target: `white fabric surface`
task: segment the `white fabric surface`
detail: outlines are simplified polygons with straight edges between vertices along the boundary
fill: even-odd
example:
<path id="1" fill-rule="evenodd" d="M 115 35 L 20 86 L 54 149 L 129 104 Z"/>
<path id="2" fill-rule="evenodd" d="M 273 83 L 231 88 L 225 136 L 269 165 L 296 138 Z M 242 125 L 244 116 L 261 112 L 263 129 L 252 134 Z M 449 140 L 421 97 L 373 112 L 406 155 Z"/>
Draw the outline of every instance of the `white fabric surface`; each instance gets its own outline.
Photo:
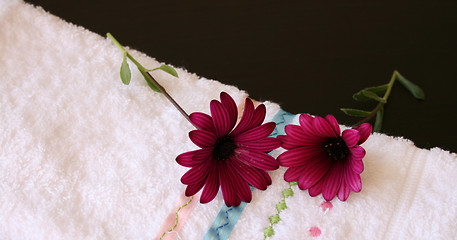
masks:
<path id="1" fill-rule="evenodd" d="M 163 96 L 150 90 L 138 71 L 132 70 L 132 83 L 125 87 L 118 78 L 122 54 L 110 40 L 68 23 L 40 9 L 18 0 L 0 0 L 0 239 L 154 239 L 163 221 L 173 211 L 176 201 L 185 188 L 180 182 L 180 177 L 188 170 L 174 161 L 177 154 L 197 148 L 188 138 L 188 132 L 193 128 Z M 456 239 L 457 230 L 457 155 L 436 148 L 431 150 L 418 149 L 410 141 L 374 133 L 363 146 L 368 151 L 365 160 L 365 170 L 362 174 L 363 190 L 350 196 L 347 202 L 332 201 L 333 209 L 324 209 L 322 196 L 311 198 L 306 191 L 293 187 L 295 195 L 286 199 L 288 208 L 280 214 L 282 220 L 273 226 L 276 234 L 270 239 Z M 152 73 L 187 112 L 199 111 L 208 113 L 210 100 L 219 98 L 219 91 L 226 91 L 240 104 L 248 94 L 243 91 L 178 69 L 179 79 L 159 71 Z M 252 202 L 247 205 L 231 235 L 230 239 L 263 239 L 263 229 L 269 226 L 268 217 L 276 213 L 275 204 L 282 200 L 281 191 L 289 185 L 282 179 L 284 168 L 272 172 L 273 185 L 263 192 L 255 189 Z M 179 233 L 180 239 L 202 239 L 222 205 L 221 193 L 209 204 L 195 206 Z M 134 50 L 129 50 L 147 69 L 161 66 L 158 61 Z M 272 118 L 280 106 L 266 101 L 268 120 Z M 318 227 L 321 235 L 313 237 Z"/>

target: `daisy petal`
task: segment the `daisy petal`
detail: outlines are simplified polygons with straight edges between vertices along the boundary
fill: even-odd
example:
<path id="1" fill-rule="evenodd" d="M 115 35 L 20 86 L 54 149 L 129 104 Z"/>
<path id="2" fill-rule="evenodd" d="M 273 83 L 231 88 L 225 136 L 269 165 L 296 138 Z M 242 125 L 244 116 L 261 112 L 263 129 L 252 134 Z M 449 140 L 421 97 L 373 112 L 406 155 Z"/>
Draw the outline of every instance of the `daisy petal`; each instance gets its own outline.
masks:
<path id="1" fill-rule="evenodd" d="M 213 165 L 210 170 L 208 176 L 206 180 L 206 183 L 201 196 L 200 198 L 200 202 L 203 203 L 207 203 L 213 200 L 216 196 L 219 190 L 218 166 L 218 164 L 213 164 Z"/>
<path id="2" fill-rule="evenodd" d="M 298 181 L 299 177 L 303 174 L 304 170 L 307 166 L 300 166 L 296 167 L 292 167 L 288 168 L 284 174 L 284 180 L 288 182 L 291 182 Z"/>
<path id="3" fill-rule="evenodd" d="M 209 170 L 208 166 L 205 164 L 201 164 L 199 165 L 194 167 L 189 170 L 182 176 L 181 181 L 183 184 L 187 185 L 194 184 L 203 180 L 206 180 Z"/>
<path id="4" fill-rule="evenodd" d="M 364 169 L 364 165 L 362 160 L 359 160 L 350 155 L 347 160 L 348 164 L 348 166 L 354 173 L 358 174 L 362 173 Z"/>
<path id="5" fill-rule="evenodd" d="M 360 135 L 358 131 L 353 129 L 345 129 L 342 134 L 342 138 L 343 138 L 345 142 L 347 147 L 350 148 L 354 147 L 356 145 L 360 138 Z"/>
<path id="6" fill-rule="evenodd" d="M 254 111 L 254 106 L 252 102 L 249 98 L 246 98 L 245 103 L 244 109 L 241 120 L 240 121 L 233 131 L 230 134 L 230 136 L 236 136 L 250 128 L 250 124 L 254 115 L 255 109 Z"/>
<path id="7" fill-rule="evenodd" d="M 318 161 L 314 161 L 312 164 L 306 165 L 306 167 L 302 173 L 298 180 L 298 185 L 300 189 L 304 190 L 309 188 L 313 186 L 319 181 L 321 181 L 327 172 L 331 169 L 332 165 L 331 161 L 327 159 L 324 158 Z"/>
<path id="8" fill-rule="evenodd" d="M 300 126 L 295 125 L 291 124 L 289 124 L 285 126 L 284 130 L 288 138 L 291 138 L 291 140 L 296 142 L 300 145 L 306 145 L 307 143 L 307 142 L 303 140 L 308 138 L 308 136 L 303 130 Z"/>
<path id="9" fill-rule="evenodd" d="M 233 128 L 235 125 L 237 120 L 238 112 L 236 104 L 233 99 L 230 95 L 224 92 L 223 91 L 220 95 L 221 102 L 227 111 L 229 115 L 229 130 L 233 129 Z"/>
<path id="10" fill-rule="evenodd" d="M 192 123 L 193 124 L 199 129 L 205 130 L 208 131 L 212 132 L 216 131 L 214 129 L 213 119 L 207 114 L 199 112 L 194 112 L 189 115 L 189 118 Z"/>
<path id="11" fill-rule="evenodd" d="M 276 137 L 281 143 L 281 147 L 288 150 L 298 147 L 302 146 L 294 141 L 291 141 L 291 139 L 285 135 L 279 135 Z"/>
<path id="12" fill-rule="evenodd" d="M 320 136 L 325 137 L 338 137 L 334 130 L 330 124 L 327 120 L 319 116 L 317 116 L 314 118 L 313 125 L 315 132 L 316 133 Z"/>
<path id="13" fill-rule="evenodd" d="M 226 135 L 231 129 L 231 121 L 230 116 L 225 106 L 216 100 L 212 100 L 210 104 L 210 109 L 214 126 L 215 126 L 215 132 L 217 137 L 220 137 Z"/>
<path id="14" fill-rule="evenodd" d="M 311 146 L 316 145 L 320 145 L 324 144 L 325 140 L 326 139 L 317 138 L 316 137 L 314 141 L 310 140 L 303 139 L 297 140 L 296 138 L 292 137 L 289 135 L 280 135 L 276 137 L 282 142 L 282 143 L 281 147 L 287 150 L 290 150 L 296 148 L 302 147 L 306 145 Z"/>
<path id="15" fill-rule="evenodd" d="M 269 172 L 267 172 L 263 170 L 259 169 L 260 170 L 259 173 L 260 173 L 264 176 L 263 177 L 267 183 L 268 186 L 272 184 L 272 182 L 271 178 L 268 173 Z"/>
<path id="16" fill-rule="evenodd" d="M 366 153 L 363 147 L 362 147 L 358 145 L 355 146 L 349 149 L 350 151 L 350 155 L 356 160 L 362 160 Z"/>
<path id="17" fill-rule="evenodd" d="M 324 137 L 314 135 L 306 133 L 303 129 L 302 127 L 296 125 L 288 124 L 290 125 L 286 125 L 285 130 L 286 136 L 291 140 L 287 142 L 289 143 L 293 142 L 292 143 L 293 146 L 302 145 L 300 146 L 307 145 L 322 145 L 327 139 Z"/>
<path id="18" fill-rule="evenodd" d="M 230 176 L 227 171 L 227 167 L 225 163 L 226 162 L 223 162 L 220 167 L 219 176 L 220 183 L 223 197 L 224 199 L 225 204 L 230 207 L 234 205 L 236 201 L 237 196 L 234 188 L 232 182 L 231 184 Z"/>
<path id="19" fill-rule="evenodd" d="M 269 122 L 262 125 L 256 127 L 244 132 L 237 136 L 234 136 L 234 141 L 237 142 L 244 142 L 255 141 L 264 138 L 268 137 L 273 131 L 275 127 L 275 123 L 271 122 Z"/>
<path id="20" fill-rule="evenodd" d="M 241 203 L 241 199 L 237 196 L 235 196 L 235 201 L 233 205 L 234 206 L 239 206 Z"/>
<path id="21" fill-rule="evenodd" d="M 236 145 L 240 147 L 247 148 L 254 150 L 265 152 L 269 152 L 281 146 L 281 142 L 278 138 L 266 137 L 268 138 L 257 140 L 258 141 L 240 142 L 235 142 Z"/>
<path id="22" fill-rule="evenodd" d="M 360 138 L 357 144 L 359 145 L 363 143 L 367 140 L 370 135 L 372 131 L 372 125 L 368 123 L 363 123 L 363 124 L 359 126 L 354 128 L 355 130 L 359 131 L 360 134 Z"/>
<path id="23" fill-rule="evenodd" d="M 187 167 L 192 167 L 196 165 L 192 159 L 193 156 L 197 150 L 194 151 L 192 151 L 186 152 L 181 154 L 176 157 L 176 162 L 182 166 Z"/>
<path id="24" fill-rule="evenodd" d="M 214 148 L 212 147 L 210 148 L 205 148 L 197 150 L 195 152 L 192 158 L 192 162 L 193 161 L 195 165 L 202 163 L 206 163 L 212 159 L 212 155 Z"/>
<path id="25" fill-rule="evenodd" d="M 301 114 L 299 118 L 299 120 L 300 126 L 307 135 L 315 135 L 314 129 L 313 126 L 314 117 L 311 116 L 307 114 Z"/>
<path id="26" fill-rule="evenodd" d="M 341 132 L 340 129 L 339 125 L 337 121 L 333 115 L 327 115 L 325 118 L 332 127 L 336 135 L 339 136 Z"/>
<path id="27" fill-rule="evenodd" d="M 213 147 L 216 142 L 217 139 L 215 135 L 211 132 L 203 130 L 194 130 L 190 132 L 189 133 L 189 137 L 193 143 L 202 148 Z"/>
<path id="28" fill-rule="evenodd" d="M 280 165 L 286 167 L 295 167 L 307 164 L 310 161 L 314 161 L 318 160 L 322 158 L 323 151 L 321 148 L 313 146 L 305 146 L 303 147 L 295 148 L 285 152 L 278 156 L 277 159 L 278 160 Z"/>
<path id="29" fill-rule="evenodd" d="M 246 181 L 250 184 L 256 188 L 260 190 L 266 190 L 268 185 L 268 179 L 270 179 L 270 183 L 271 185 L 271 180 L 268 174 L 266 175 L 268 178 L 267 180 L 262 173 L 262 172 L 266 172 L 264 170 L 258 169 L 251 166 L 241 161 L 234 157 L 233 157 L 229 160 L 234 161 L 230 165 L 234 167 L 235 169 L 244 179 Z"/>
<path id="30" fill-rule="evenodd" d="M 338 199 L 342 201 L 346 201 L 349 196 L 350 192 L 350 189 L 348 185 L 347 187 L 347 184 L 343 181 L 341 185 L 337 195 Z"/>
<path id="31" fill-rule="evenodd" d="M 322 193 L 323 196 L 326 201 L 331 201 L 336 195 L 337 194 L 342 182 L 343 172 L 343 162 L 341 161 L 336 161 L 327 174 L 324 179 Z"/>
<path id="32" fill-rule="evenodd" d="M 323 184 L 323 180 L 319 180 L 321 181 L 318 181 L 315 185 L 308 189 L 308 192 L 311 197 L 314 197 L 322 193 Z"/>
<path id="33" fill-rule="evenodd" d="M 250 128 L 256 127 L 262 124 L 265 118 L 266 114 L 266 108 L 264 104 L 261 104 L 255 108 L 254 116 L 253 117 L 250 126 Z"/>
<path id="34" fill-rule="evenodd" d="M 189 197 L 194 195 L 202 189 L 205 183 L 205 182 L 204 178 L 203 180 L 194 184 L 191 184 L 186 187 L 185 194 L 188 198 Z"/>
<path id="35" fill-rule="evenodd" d="M 279 168 L 279 164 L 277 160 L 273 157 L 265 153 L 261 152 L 252 151 L 246 150 L 242 148 L 239 148 L 235 150 L 235 155 L 242 161 L 254 167 L 265 170 L 275 170 Z"/>
<path id="36" fill-rule="evenodd" d="M 349 167 L 345 166 L 344 177 L 344 181 L 349 188 L 354 192 L 360 192 L 362 188 L 362 184 L 360 175 L 356 173 Z"/>
<path id="37" fill-rule="evenodd" d="M 230 179 L 234 187 L 238 197 L 243 201 L 248 203 L 250 202 L 252 198 L 252 194 L 249 186 L 247 182 L 243 179 L 232 165 L 228 164 L 227 163 L 228 174 L 230 175 Z"/>

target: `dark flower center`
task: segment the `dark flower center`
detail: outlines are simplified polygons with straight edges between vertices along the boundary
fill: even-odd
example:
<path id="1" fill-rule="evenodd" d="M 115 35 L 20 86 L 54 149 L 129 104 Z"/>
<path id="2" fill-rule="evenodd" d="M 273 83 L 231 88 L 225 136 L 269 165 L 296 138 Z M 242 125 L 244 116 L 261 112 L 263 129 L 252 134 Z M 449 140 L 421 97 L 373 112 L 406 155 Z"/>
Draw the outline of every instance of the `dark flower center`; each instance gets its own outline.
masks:
<path id="1" fill-rule="evenodd" d="M 213 153 L 215 158 L 219 160 L 224 160 L 233 155 L 234 151 L 237 147 L 235 144 L 234 140 L 229 136 L 224 136 L 219 138 L 218 138 L 215 144 Z"/>
<path id="2" fill-rule="evenodd" d="M 346 159 L 346 158 L 349 154 L 349 150 L 344 141 L 342 137 L 336 137 L 338 138 L 333 138 L 329 141 L 328 141 L 324 147 L 329 157 L 336 161 L 339 160 Z"/>

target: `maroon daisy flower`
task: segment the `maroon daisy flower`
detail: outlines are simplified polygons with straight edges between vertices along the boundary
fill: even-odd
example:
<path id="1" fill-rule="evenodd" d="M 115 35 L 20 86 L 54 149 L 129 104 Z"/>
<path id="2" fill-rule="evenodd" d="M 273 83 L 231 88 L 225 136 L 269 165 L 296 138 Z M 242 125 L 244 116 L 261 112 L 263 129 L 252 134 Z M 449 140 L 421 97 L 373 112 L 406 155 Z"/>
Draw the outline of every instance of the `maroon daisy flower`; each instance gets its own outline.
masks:
<path id="1" fill-rule="evenodd" d="M 289 167 L 286 171 L 284 177 L 285 181 L 290 182 L 298 181 L 298 185 L 300 189 L 304 190 L 308 189 L 309 194 L 314 197 L 322 193 L 325 200 L 330 201 L 336 196 L 343 202 L 347 199 L 351 191 L 360 193 L 362 185 L 360 175 L 364 169 L 362 159 L 365 155 L 365 150 L 359 145 L 366 141 L 370 134 L 372 129 L 371 124 L 365 123 L 356 128 L 344 130 L 341 135 L 340 128 L 337 121 L 332 115 L 328 115 L 324 118 L 317 116 L 316 118 L 306 114 L 302 114 L 299 120 L 300 126 L 294 125 L 287 125 L 285 128 L 286 135 L 277 136 L 283 142 L 282 147 L 288 151 L 284 152 L 277 158 L 281 166 Z"/>
<path id="2" fill-rule="evenodd" d="M 212 117 L 206 114 L 198 112 L 190 114 L 190 121 L 199 129 L 189 132 L 190 140 L 201 149 L 180 154 L 176 159 L 179 165 L 192 168 L 181 177 L 181 182 L 187 186 L 185 194 L 190 197 L 203 189 L 200 202 L 207 203 L 214 199 L 220 187 L 226 206 L 238 206 L 242 201 L 250 202 L 252 198 L 249 184 L 258 189 L 265 190 L 272 180 L 266 170 L 275 170 L 279 168 L 279 162 L 267 153 L 279 147 L 281 143 L 277 138 L 268 137 L 275 128 L 275 123 L 271 122 L 261 125 L 264 120 L 266 112 L 266 107 L 262 104 L 255 108 L 252 101 L 247 98 L 245 104 L 244 112 L 239 124 L 235 127 L 238 116 L 237 106 L 232 98 L 226 93 L 222 92 L 220 95 L 221 101 L 214 100 L 209 104 Z"/>

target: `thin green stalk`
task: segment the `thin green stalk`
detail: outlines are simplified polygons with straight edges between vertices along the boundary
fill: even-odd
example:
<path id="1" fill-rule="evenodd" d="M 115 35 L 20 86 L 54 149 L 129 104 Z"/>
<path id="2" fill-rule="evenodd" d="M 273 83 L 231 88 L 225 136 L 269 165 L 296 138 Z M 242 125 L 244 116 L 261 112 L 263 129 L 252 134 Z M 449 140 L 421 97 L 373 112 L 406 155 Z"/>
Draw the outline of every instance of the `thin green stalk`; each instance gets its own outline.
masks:
<path id="1" fill-rule="evenodd" d="M 190 120 L 190 118 L 188 114 L 182 108 L 167 92 L 164 87 L 163 87 L 151 76 L 146 68 L 145 68 L 129 54 L 119 42 L 109 33 L 107 33 L 107 37 L 129 58 L 137 67 L 142 74 L 160 90 L 160 92 L 164 94 L 165 96 L 190 123 L 195 126 Z"/>
<path id="2" fill-rule="evenodd" d="M 137 66 L 140 71 L 145 72 L 148 70 L 145 68 L 129 54 L 119 42 L 109 33 L 107 33 L 107 37 L 110 38 L 120 50 L 124 53 L 126 53 L 126 56 Z"/>
<path id="3" fill-rule="evenodd" d="M 385 94 L 384 94 L 383 98 L 387 103 L 387 98 L 388 98 L 391 92 L 393 86 L 398 75 L 398 71 L 396 69 L 393 73 L 393 74 L 389 83 L 388 82 L 388 87 Z"/>
<path id="4" fill-rule="evenodd" d="M 360 121 L 355 124 L 354 126 L 358 126 L 370 120 L 374 117 L 375 117 L 377 113 L 387 102 L 388 97 L 389 97 L 393 86 L 398 75 L 398 71 L 396 70 L 395 69 L 391 78 L 386 91 L 383 97 L 381 98 L 385 101 L 383 102 L 379 102 L 377 106 L 371 111 L 369 115 Z"/>

